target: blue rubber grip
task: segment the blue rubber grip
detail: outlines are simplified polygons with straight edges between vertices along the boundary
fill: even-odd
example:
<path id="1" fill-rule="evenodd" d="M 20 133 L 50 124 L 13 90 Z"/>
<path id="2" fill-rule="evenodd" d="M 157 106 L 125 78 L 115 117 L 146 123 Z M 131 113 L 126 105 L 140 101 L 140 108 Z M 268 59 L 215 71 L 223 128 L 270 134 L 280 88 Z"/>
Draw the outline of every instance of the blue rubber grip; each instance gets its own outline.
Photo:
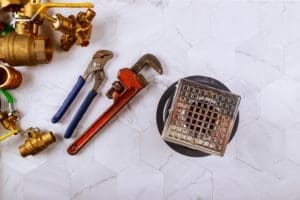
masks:
<path id="1" fill-rule="evenodd" d="M 65 113 L 76 97 L 83 86 L 85 82 L 85 79 L 81 76 L 80 75 L 76 83 L 71 91 L 68 95 L 59 109 L 53 117 L 51 121 L 53 122 L 51 123 L 57 123 L 62 117 Z"/>
<path id="2" fill-rule="evenodd" d="M 83 116 L 89 107 L 93 100 L 97 94 L 98 93 L 93 90 L 91 90 L 86 97 L 80 107 L 72 120 L 69 125 L 64 135 L 64 138 L 70 138 L 72 135 L 75 129 Z"/>

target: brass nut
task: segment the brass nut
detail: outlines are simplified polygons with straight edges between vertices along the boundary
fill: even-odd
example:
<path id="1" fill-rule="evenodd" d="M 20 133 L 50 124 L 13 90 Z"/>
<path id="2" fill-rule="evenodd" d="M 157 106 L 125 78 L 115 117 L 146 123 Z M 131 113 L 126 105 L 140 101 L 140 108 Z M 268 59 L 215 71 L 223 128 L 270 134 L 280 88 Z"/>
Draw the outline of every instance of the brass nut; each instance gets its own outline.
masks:
<path id="1" fill-rule="evenodd" d="M 16 88 L 20 85 L 22 81 L 22 77 L 21 73 L 13 68 L 13 67 L 0 64 L 0 88 L 3 89 L 12 89 Z"/>
<path id="2" fill-rule="evenodd" d="M 48 146 L 56 141 L 54 134 L 51 132 L 49 132 L 41 133 L 39 129 L 34 129 L 30 128 L 29 130 L 28 128 L 28 137 L 25 141 L 23 145 L 19 146 L 19 152 L 21 155 L 21 156 L 25 157 L 29 155 L 34 155 L 40 152 L 48 147 Z"/>

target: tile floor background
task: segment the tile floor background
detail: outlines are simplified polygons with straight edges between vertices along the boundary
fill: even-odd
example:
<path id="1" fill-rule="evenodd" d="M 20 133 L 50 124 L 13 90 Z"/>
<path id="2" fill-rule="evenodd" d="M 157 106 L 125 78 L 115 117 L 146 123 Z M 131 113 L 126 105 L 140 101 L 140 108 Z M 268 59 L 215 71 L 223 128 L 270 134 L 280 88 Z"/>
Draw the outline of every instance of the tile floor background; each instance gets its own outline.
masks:
<path id="1" fill-rule="evenodd" d="M 300 2 L 256 1 L 146 0 L 93 0 L 97 14 L 91 45 L 87 48 L 74 47 L 68 52 L 56 51 L 51 64 L 20 68 L 24 79 L 22 86 L 13 92 L 17 100 L 17 108 L 24 114 L 21 123 L 22 127 L 37 126 L 45 130 L 51 129 L 58 135 L 58 142 L 46 151 L 35 157 L 22 158 L 18 155 L 17 148 L 24 140 L 18 136 L 0 143 L 0 200 L 29 200 L 52 199 L 93 200 L 128 199 L 149 200 L 153 199 L 180 200 L 186 199 L 201 200 L 269 200 L 300 200 L 300 108 L 298 104 L 300 100 Z M 192 158 L 181 155 L 173 151 L 161 140 L 156 127 L 155 114 L 158 101 L 164 90 L 173 82 L 182 77 L 195 74 L 211 76 L 224 82 L 236 93 L 242 96 L 240 111 L 241 120 L 237 134 L 229 145 L 224 158 L 213 156 L 202 158 Z M 109 87 L 111 82 L 115 79 L 118 68 L 132 65 L 143 53 L 150 52 L 158 56 L 164 66 L 165 74 L 160 77 L 150 71 L 146 74 L 152 82 L 148 88 L 139 96 L 92 142 L 78 156 L 72 157 L 66 154 L 66 148 L 74 139 L 63 140 L 62 135 L 72 115 L 84 96 L 84 91 L 61 124 L 51 125 L 50 120 L 79 75 L 83 72 L 95 51 L 104 48 L 112 50 L 115 54 L 114 59 L 106 66 L 107 80 L 102 89 L 103 94 Z M 111 102 L 100 94 L 87 115 L 76 131 L 75 136 L 80 135 Z M 74 14 L 75 10 L 62 10 L 64 14 Z M 53 33 L 52 37 L 58 42 L 58 33 Z"/>

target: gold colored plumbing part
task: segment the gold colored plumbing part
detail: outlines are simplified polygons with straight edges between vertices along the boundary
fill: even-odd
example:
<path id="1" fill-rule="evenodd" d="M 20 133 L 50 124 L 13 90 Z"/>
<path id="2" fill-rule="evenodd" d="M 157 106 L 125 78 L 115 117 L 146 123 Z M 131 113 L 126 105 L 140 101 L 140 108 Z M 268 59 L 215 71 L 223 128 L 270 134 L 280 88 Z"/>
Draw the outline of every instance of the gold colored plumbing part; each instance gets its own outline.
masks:
<path id="1" fill-rule="evenodd" d="M 12 89 L 16 88 L 20 85 L 22 81 L 22 77 L 21 73 L 13 68 L 14 67 L 3 65 L 5 64 L 0 64 L 0 89 Z"/>
<path id="2" fill-rule="evenodd" d="M 92 30 L 92 25 L 91 23 L 96 14 L 92 9 L 89 9 L 85 12 L 79 12 L 76 17 L 72 15 L 68 16 L 70 17 L 65 17 L 60 14 L 56 14 L 51 18 L 45 18 L 45 14 L 41 16 L 46 20 L 53 22 L 52 24 L 52 28 L 59 31 L 63 33 L 61 37 L 61 48 L 66 51 L 70 49 L 75 43 L 80 46 L 86 46 L 89 44 L 89 40 L 91 36 Z"/>
<path id="3" fill-rule="evenodd" d="M 30 128 L 25 131 L 26 132 L 28 136 L 23 145 L 19 146 L 19 153 L 24 157 L 25 157 L 29 155 L 34 155 L 40 152 L 48 147 L 48 146 L 56 141 L 54 134 L 51 132 L 41 132 L 40 129 L 36 128 Z M 16 122 L 17 122 L 19 118 L 19 114 L 16 112 L 9 114 L 5 112 L 0 111 L 0 122 L 4 128 L 8 130 L 8 132 L 2 135 L 0 135 L 0 141 L 1 141 L 13 135 L 15 135 L 20 133 L 24 133 L 24 131 L 23 131 L 17 127 Z"/>
<path id="4" fill-rule="evenodd" d="M 34 155 L 40 152 L 48 147 L 48 146 L 56 141 L 54 134 L 52 132 L 48 132 L 42 133 L 39 129 L 35 128 L 30 128 L 25 132 L 28 132 L 28 137 L 25 141 L 23 145 L 19 146 L 19 153 L 24 157 L 28 156 L 29 155 Z"/>
<path id="5" fill-rule="evenodd" d="M 50 62 L 53 52 L 53 48 L 48 38 L 39 34 L 39 28 L 44 21 L 48 21 L 53 29 L 62 32 L 61 41 L 61 48 L 68 51 L 74 44 L 81 46 L 88 46 L 92 30 L 92 21 L 96 13 L 90 8 L 93 8 L 93 4 L 89 3 L 43 3 L 39 0 L 0 0 L 0 9 L 7 11 L 13 11 L 16 17 L 14 21 L 15 28 L 15 32 L 11 32 L 0 38 L 0 60 L 14 66 L 27 65 L 32 65 Z M 87 12 L 80 12 L 75 16 L 64 17 L 60 14 L 58 14 L 51 16 L 47 14 L 48 9 L 55 7 L 62 8 L 87 8 Z"/>
<path id="6" fill-rule="evenodd" d="M 10 130 L 17 130 L 20 128 L 17 128 L 16 123 L 18 120 L 18 119 L 17 115 L 9 115 L 8 113 L 0 111 L 0 122 L 5 129 Z"/>
<path id="7" fill-rule="evenodd" d="M 0 136 L 0 141 L 4 140 L 9 137 L 13 135 L 19 134 L 20 130 L 17 126 L 16 123 L 18 120 L 18 114 L 14 114 L 10 115 L 8 113 L 0 111 L 0 122 L 5 129 L 9 131 L 8 132 Z"/>
<path id="8" fill-rule="evenodd" d="M 18 34 L 15 32 L 10 32 L 4 37 L 0 37 L 0 59 L 9 64 L 14 66 L 25 65 L 31 65 L 38 64 L 47 63 L 52 59 L 53 50 L 47 37 L 38 36 L 40 37 L 33 36 L 35 35 Z"/>

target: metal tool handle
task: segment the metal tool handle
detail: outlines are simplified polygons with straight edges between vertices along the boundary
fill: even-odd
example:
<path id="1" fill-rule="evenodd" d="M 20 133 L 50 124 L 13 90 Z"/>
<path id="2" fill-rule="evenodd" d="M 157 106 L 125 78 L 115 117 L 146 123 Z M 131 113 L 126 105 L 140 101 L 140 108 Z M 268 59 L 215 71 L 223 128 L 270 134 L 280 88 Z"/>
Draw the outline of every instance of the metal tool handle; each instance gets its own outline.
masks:
<path id="1" fill-rule="evenodd" d="M 123 93 L 122 98 L 120 98 L 116 99 L 113 105 L 107 110 L 90 126 L 86 132 L 77 139 L 74 143 L 70 145 L 67 151 L 70 155 L 74 155 L 78 153 L 82 147 L 86 144 L 114 117 L 131 99 L 137 94 L 140 89 L 132 88 L 130 88 Z"/>
<path id="2" fill-rule="evenodd" d="M 68 95 L 59 109 L 53 117 L 51 121 L 53 122 L 51 123 L 57 123 L 62 117 L 65 113 L 76 97 L 83 86 L 85 82 L 85 79 L 81 76 L 80 75 L 76 83 L 71 91 Z"/>
<path id="3" fill-rule="evenodd" d="M 77 126 L 83 116 L 89 107 L 93 100 L 97 94 L 97 92 L 93 90 L 91 90 L 86 97 L 81 105 L 79 109 L 70 123 L 64 135 L 64 138 L 70 138 L 72 135 L 74 131 L 74 130 Z"/>

